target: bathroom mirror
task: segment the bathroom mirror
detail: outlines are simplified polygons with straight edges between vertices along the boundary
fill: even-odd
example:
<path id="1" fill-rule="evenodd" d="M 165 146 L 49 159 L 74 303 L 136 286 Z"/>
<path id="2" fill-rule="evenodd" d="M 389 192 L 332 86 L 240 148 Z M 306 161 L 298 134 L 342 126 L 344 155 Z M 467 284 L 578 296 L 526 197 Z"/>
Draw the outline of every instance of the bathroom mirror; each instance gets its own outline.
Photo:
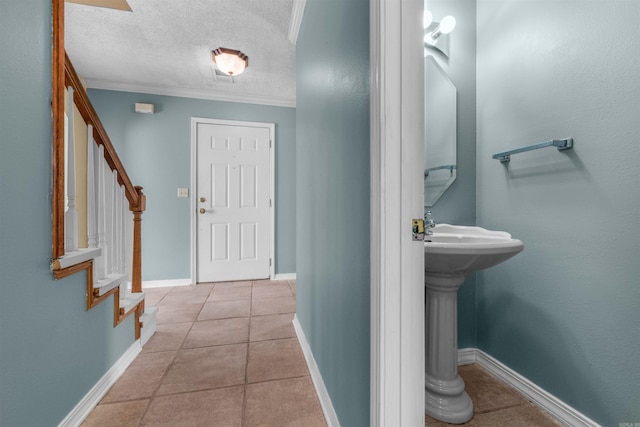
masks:
<path id="1" fill-rule="evenodd" d="M 425 74 L 424 79 L 425 97 L 425 125 L 424 158 L 424 199 L 425 207 L 432 207 L 447 189 L 456 179 L 456 138 L 457 108 L 456 102 L 457 92 L 456 87 L 433 57 L 429 55 L 425 57 Z"/>

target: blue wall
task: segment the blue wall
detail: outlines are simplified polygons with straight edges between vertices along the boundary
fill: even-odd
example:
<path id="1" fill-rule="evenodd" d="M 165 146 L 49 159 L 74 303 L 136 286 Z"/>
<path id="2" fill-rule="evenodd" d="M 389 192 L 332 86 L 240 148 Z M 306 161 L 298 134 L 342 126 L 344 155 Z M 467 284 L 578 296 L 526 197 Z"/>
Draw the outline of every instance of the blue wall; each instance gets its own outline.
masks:
<path id="1" fill-rule="evenodd" d="M 58 281 L 54 281 L 49 265 L 52 245 L 51 234 L 51 2 L 44 0 L 26 0 L 18 2 L 3 2 L 0 17 L 0 38 L 2 57 L 0 66 L 0 282 L 0 426 L 56 426 L 117 360 L 134 342 L 133 317 L 113 329 L 113 300 L 109 299 L 90 311 L 86 311 L 86 273 L 82 272 Z"/>
<path id="2" fill-rule="evenodd" d="M 370 294 L 369 181 L 369 2 L 365 0 L 336 1 L 308 0 L 297 45 L 297 102 L 296 115 L 297 152 L 297 315 L 329 393 L 341 425 L 352 427 L 369 426 Z"/>
<path id="3" fill-rule="evenodd" d="M 476 221 L 476 57 L 476 0 L 425 0 L 425 8 L 433 13 L 434 20 L 438 21 L 448 15 L 454 16 L 458 24 L 450 37 L 450 54 L 448 58 L 434 49 L 428 49 L 428 54 L 433 56 L 447 74 L 457 89 L 457 176 L 455 181 L 431 209 L 435 222 L 463 225 L 475 225 Z M 476 285 L 475 274 L 467 279 L 458 292 L 458 344 L 460 348 L 477 347 L 476 336 Z"/>
<path id="4" fill-rule="evenodd" d="M 571 2 L 528 0 L 478 0 L 478 118 L 477 209 L 479 226 L 508 231 L 525 242 L 525 251 L 507 262 L 477 275 L 478 343 L 479 347 L 604 426 L 640 422 L 640 214 L 640 26 L 640 4 L 635 0 Z M 576 140 L 574 150 L 562 152 L 549 148 L 513 156 L 507 168 L 490 157 L 494 153 L 546 140 L 571 136 Z"/>
<path id="5" fill-rule="evenodd" d="M 295 160 L 295 108 L 290 108 L 111 91 L 93 89 L 88 91 L 90 98 L 122 160 L 134 184 L 143 186 L 147 199 L 147 210 L 143 215 L 143 280 L 185 279 L 190 277 L 190 203 L 191 198 L 177 198 L 177 187 L 191 187 L 191 117 L 275 123 L 276 152 L 275 167 L 275 203 L 275 270 L 276 274 L 292 273 L 296 272 L 295 231 Z M 134 113 L 135 102 L 153 103 L 156 113 L 152 115 Z"/>

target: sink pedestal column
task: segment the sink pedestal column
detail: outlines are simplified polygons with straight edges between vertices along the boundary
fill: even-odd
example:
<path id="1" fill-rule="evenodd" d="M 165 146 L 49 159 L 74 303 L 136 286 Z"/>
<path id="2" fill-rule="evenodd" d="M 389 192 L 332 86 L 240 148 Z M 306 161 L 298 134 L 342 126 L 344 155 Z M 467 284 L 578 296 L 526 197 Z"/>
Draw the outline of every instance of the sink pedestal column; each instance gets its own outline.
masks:
<path id="1" fill-rule="evenodd" d="M 464 383 L 458 374 L 457 315 L 457 292 L 466 277 L 462 274 L 431 274 L 427 273 L 425 277 L 426 297 L 426 337 L 425 412 L 435 419 L 449 423 L 459 424 L 469 421 L 473 415 L 473 405 L 471 399 L 464 390 Z"/>

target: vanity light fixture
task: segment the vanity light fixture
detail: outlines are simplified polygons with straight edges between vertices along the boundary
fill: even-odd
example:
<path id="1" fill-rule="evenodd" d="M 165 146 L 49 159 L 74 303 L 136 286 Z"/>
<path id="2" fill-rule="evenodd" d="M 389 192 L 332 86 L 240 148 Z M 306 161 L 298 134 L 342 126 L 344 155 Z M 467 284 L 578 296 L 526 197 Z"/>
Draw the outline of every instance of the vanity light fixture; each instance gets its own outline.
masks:
<path id="1" fill-rule="evenodd" d="M 218 48 L 212 51 L 212 57 L 219 70 L 232 77 L 240 75 L 248 65 L 248 57 L 240 51 L 224 48 Z"/>
<path id="2" fill-rule="evenodd" d="M 428 28 L 431 24 L 433 22 L 433 18 L 432 13 L 428 10 L 424 10 L 423 21 L 424 29 Z"/>
<path id="3" fill-rule="evenodd" d="M 442 52 L 445 56 L 449 56 L 449 34 L 452 32 L 456 25 L 456 19 L 450 15 L 445 17 L 439 22 L 433 22 L 432 14 L 429 11 L 425 10 L 424 15 L 424 22 L 425 34 L 424 38 L 425 48 L 425 57 L 426 55 L 426 48 L 434 48 Z"/>

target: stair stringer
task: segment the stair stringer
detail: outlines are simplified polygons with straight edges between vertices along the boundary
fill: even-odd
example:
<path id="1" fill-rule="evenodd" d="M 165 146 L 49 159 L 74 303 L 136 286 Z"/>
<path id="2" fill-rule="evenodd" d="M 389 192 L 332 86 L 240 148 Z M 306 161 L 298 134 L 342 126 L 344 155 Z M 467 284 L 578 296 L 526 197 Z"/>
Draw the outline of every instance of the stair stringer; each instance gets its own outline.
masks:
<path id="1" fill-rule="evenodd" d="M 120 285 L 115 287 L 102 295 L 99 295 L 98 289 L 94 289 L 93 270 L 93 260 L 89 260 L 63 269 L 53 270 L 54 276 L 57 280 L 87 269 L 87 302 L 86 307 L 87 311 L 91 309 L 112 296 L 114 297 L 114 317 L 113 324 L 115 328 L 128 317 L 135 313 L 135 326 L 134 335 L 136 340 L 139 340 L 141 336 L 141 329 L 142 325 L 140 319 L 144 312 L 144 294 L 141 300 L 127 311 L 121 305 Z"/>

